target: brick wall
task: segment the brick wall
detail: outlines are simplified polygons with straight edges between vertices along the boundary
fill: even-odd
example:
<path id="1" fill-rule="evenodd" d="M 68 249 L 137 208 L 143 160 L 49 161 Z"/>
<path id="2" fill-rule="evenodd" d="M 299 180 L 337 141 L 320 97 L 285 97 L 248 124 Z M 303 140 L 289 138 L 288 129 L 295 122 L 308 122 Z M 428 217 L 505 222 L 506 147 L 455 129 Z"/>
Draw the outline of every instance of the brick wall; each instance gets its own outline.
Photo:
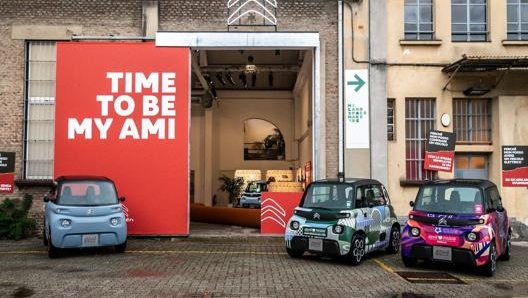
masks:
<path id="1" fill-rule="evenodd" d="M 8 0 L 0 4 L 0 60 L 2 64 L 0 71 L 0 150 L 16 152 L 15 179 L 21 179 L 23 148 L 24 110 L 24 95 L 25 47 L 24 40 L 15 40 L 11 38 L 11 29 L 13 25 L 71 25 L 82 26 L 82 34 L 86 36 L 106 36 L 110 34 L 122 36 L 140 36 L 142 32 L 142 0 Z M 277 12 L 277 31 L 298 32 L 320 32 L 321 40 L 325 45 L 326 81 L 322 83 L 326 96 L 326 140 L 327 172 L 330 177 L 336 174 L 338 166 L 338 129 L 337 50 L 337 1 L 323 0 L 279 0 Z M 227 0 L 159 0 L 159 29 L 177 31 L 227 31 Z M 42 197 L 47 190 L 43 188 L 18 188 L 13 195 L 0 195 L 0 200 L 6 197 L 19 198 L 25 193 L 34 194 L 33 214 L 38 217 L 42 209 Z"/>

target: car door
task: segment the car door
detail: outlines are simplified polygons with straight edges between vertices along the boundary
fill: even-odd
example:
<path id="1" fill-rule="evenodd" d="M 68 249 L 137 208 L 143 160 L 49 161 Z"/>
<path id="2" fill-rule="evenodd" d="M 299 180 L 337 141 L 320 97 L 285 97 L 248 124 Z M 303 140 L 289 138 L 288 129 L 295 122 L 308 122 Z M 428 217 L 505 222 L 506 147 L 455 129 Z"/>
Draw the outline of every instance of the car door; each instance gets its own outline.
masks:
<path id="1" fill-rule="evenodd" d="M 356 206 L 359 207 L 363 216 L 362 219 L 358 219 L 358 226 L 364 226 L 364 231 L 367 237 L 366 246 L 366 251 L 368 252 L 376 249 L 380 245 L 379 241 L 382 221 L 382 215 L 379 207 L 375 204 L 377 189 L 375 185 L 370 184 L 359 186 L 357 190 L 357 197 Z"/>
<path id="2" fill-rule="evenodd" d="M 502 205 L 501 198 L 498 191 L 497 187 L 491 187 L 486 190 L 486 195 L 491 208 L 489 209 L 490 215 L 493 219 L 493 228 L 496 236 L 496 246 L 499 254 L 502 254 L 505 249 L 506 249 L 508 233 L 509 225 L 507 213 L 505 209 Z"/>

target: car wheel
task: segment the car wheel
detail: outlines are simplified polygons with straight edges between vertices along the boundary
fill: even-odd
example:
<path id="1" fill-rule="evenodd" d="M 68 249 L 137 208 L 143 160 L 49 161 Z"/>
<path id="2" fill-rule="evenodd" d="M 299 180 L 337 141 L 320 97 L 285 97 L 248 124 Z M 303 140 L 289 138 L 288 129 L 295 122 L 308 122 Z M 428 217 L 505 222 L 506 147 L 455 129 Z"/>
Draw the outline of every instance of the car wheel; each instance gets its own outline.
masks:
<path id="1" fill-rule="evenodd" d="M 491 277 L 493 276 L 496 269 L 496 264 L 497 258 L 495 244 L 493 239 L 490 243 L 489 247 L 489 251 L 488 260 L 485 264 L 481 269 L 482 274 L 485 276 Z"/>
<path id="2" fill-rule="evenodd" d="M 289 256 L 293 258 L 301 258 L 304 253 L 304 251 L 302 250 L 298 250 L 287 248 L 286 249 L 286 250 Z"/>
<path id="3" fill-rule="evenodd" d="M 417 263 L 417 259 L 413 258 L 411 258 L 407 257 L 402 254 L 402 260 L 404 264 L 405 267 L 414 267 Z"/>
<path id="4" fill-rule="evenodd" d="M 351 264 L 355 266 L 361 263 L 362 260 L 365 254 L 365 237 L 359 234 L 355 234 L 352 238 L 351 244 L 351 248 L 348 255 L 348 258 Z"/>
<path id="5" fill-rule="evenodd" d="M 48 235 L 48 241 L 47 239 L 48 245 L 48 257 L 51 258 L 56 258 L 60 256 L 60 249 L 54 246 L 51 239 L 51 229 L 50 232 Z"/>
<path id="6" fill-rule="evenodd" d="M 400 228 L 397 226 L 393 226 L 391 230 L 390 238 L 389 240 L 389 244 L 386 250 L 389 253 L 395 254 L 399 251 L 400 245 L 401 235 Z"/>
<path id="7" fill-rule="evenodd" d="M 119 245 L 116 245 L 115 247 L 115 251 L 118 253 L 124 253 L 126 250 L 127 245 L 127 241 L 125 241 L 125 242 Z"/>
<path id="8" fill-rule="evenodd" d="M 508 236 L 506 241 L 505 250 L 503 254 L 498 258 L 501 260 L 506 261 L 510 260 L 511 256 L 511 233 L 508 233 Z"/>

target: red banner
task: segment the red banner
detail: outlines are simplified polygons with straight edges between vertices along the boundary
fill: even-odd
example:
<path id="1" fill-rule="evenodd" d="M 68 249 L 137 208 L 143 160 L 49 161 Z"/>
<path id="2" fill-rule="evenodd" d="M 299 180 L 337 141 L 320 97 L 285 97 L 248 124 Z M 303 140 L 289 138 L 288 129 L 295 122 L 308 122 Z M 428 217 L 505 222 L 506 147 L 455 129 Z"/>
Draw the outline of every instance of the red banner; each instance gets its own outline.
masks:
<path id="1" fill-rule="evenodd" d="M 189 157 L 188 149 L 190 64 L 188 48 L 156 48 L 153 43 L 112 43 L 64 42 L 57 45 L 57 77 L 55 131 L 55 176 L 80 174 L 103 175 L 115 180 L 120 196 L 127 197 L 124 203 L 128 216 L 127 220 L 129 234 L 142 235 L 187 235 L 189 219 L 188 181 Z"/>
<path id="2" fill-rule="evenodd" d="M 502 186 L 509 187 L 528 187 L 528 146 L 502 146 Z"/>
<path id="3" fill-rule="evenodd" d="M 13 193 L 14 189 L 14 173 L 0 173 L 0 193 Z"/>
<path id="4" fill-rule="evenodd" d="M 0 152 L 0 193 L 14 193 L 14 181 L 15 173 L 14 175 L 15 163 L 15 152 Z"/>
<path id="5" fill-rule="evenodd" d="M 299 203 L 303 193 L 301 192 L 262 192 L 261 213 L 261 234 L 284 234 L 287 222 L 293 214 L 293 210 Z"/>

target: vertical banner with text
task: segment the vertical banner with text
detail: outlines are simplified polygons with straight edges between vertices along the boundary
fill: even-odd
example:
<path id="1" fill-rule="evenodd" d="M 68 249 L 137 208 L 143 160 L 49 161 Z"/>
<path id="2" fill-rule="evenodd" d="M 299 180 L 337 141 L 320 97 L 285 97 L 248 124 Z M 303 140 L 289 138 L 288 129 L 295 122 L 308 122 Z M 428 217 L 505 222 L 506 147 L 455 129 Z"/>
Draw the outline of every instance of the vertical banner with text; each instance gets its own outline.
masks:
<path id="1" fill-rule="evenodd" d="M 451 172 L 452 170 L 454 160 L 455 138 L 455 134 L 450 132 L 446 132 L 434 130 L 430 130 L 429 133 L 425 151 L 424 168 L 425 169 L 436 171 L 442 171 Z"/>
<path id="2" fill-rule="evenodd" d="M 509 187 L 528 187 L 528 146 L 502 146 L 502 186 Z"/>
<path id="3" fill-rule="evenodd" d="M 14 179 L 15 157 L 15 152 L 0 152 L 0 193 L 13 193 L 14 189 Z"/>
<path id="4" fill-rule="evenodd" d="M 369 74 L 367 69 L 354 69 L 345 71 L 345 78 L 346 82 L 345 89 L 345 130 L 346 148 L 351 149 L 361 148 L 362 149 L 370 147 L 370 131 L 369 108 L 369 88 L 368 84 L 369 78 Z"/>
<path id="5" fill-rule="evenodd" d="M 154 43 L 116 42 L 60 42 L 57 46 L 57 77 L 55 131 L 55 154 L 54 175 L 103 175 L 115 180 L 120 196 L 126 197 L 125 204 L 129 234 L 138 235 L 187 235 L 189 226 L 189 120 L 190 60 L 188 48 L 156 48 Z"/>

